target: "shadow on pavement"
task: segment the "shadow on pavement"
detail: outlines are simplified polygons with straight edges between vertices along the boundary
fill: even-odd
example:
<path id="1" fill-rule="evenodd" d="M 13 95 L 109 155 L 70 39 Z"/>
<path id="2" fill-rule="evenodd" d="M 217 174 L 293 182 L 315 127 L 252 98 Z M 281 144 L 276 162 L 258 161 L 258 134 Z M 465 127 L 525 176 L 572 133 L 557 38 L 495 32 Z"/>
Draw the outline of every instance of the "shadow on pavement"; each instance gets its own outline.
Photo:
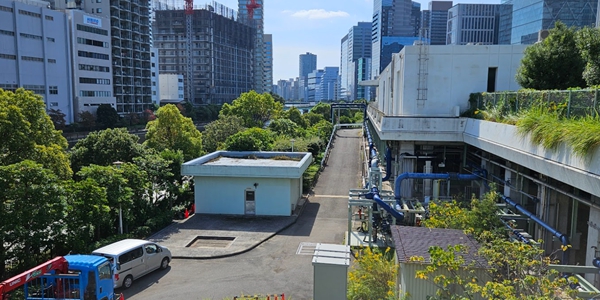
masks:
<path id="1" fill-rule="evenodd" d="M 292 236 L 310 236 L 313 227 L 319 210 L 321 205 L 318 203 L 307 200 L 304 204 L 304 207 L 301 215 L 293 225 L 279 233 L 277 235 Z"/>
<path id="2" fill-rule="evenodd" d="M 158 284 L 162 278 L 170 272 L 171 267 L 170 265 L 167 269 L 163 270 L 160 269 L 152 272 L 134 281 L 132 285 L 129 289 L 120 288 L 115 290 L 115 293 L 122 293 L 125 299 L 129 299 L 135 295 L 141 292 L 155 284 Z"/>

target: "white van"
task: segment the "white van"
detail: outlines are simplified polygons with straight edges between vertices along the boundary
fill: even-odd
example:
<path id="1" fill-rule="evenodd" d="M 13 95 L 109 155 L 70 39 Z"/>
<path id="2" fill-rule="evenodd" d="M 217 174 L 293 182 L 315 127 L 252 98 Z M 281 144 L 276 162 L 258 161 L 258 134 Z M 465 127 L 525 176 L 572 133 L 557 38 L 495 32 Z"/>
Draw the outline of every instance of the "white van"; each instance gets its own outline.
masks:
<path id="1" fill-rule="evenodd" d="M 126 239 L 100 248 L 92 252 L 92 254 L 102 256 L 107 258 L 113 263 L 114 269 L 114 287 L 117 288 L 121 287 L 128 288 L 132 285 L 133 281 L 157 269 L 166 269 L 172 257 L 168 248 L 159 245 L 155 243 L 144 240 L 134 239 Z"/>

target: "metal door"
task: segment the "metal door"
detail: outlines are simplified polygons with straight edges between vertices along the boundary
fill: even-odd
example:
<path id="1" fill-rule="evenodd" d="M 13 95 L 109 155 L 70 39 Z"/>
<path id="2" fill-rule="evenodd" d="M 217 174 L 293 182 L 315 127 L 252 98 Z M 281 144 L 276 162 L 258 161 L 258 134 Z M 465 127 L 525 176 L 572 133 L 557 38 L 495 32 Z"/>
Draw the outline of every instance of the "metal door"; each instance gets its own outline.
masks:
<path id="1" fill-rule="evenodd" d="M 245 190 L 245 214 L 248 215 L 255 215 L 255 190 L 254 190 L 249 189 Z"/>

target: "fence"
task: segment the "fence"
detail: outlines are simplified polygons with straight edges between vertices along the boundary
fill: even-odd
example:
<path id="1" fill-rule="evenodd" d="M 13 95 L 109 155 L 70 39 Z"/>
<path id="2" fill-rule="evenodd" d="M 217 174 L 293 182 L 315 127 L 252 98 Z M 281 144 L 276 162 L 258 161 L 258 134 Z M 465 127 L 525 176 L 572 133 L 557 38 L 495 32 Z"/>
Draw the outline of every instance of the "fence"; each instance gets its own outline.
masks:
<path id="1" fill-rule="evenodd" d="M 520 110 L 529 108 L 534 105 L 544 104 L 549 105 L 564 106 L 564 112 L 566 117 L 575 117 L 591 115 L 596 115 L 600 109 L 600 102 L 598 98 L 599 94 L 598 89 L 587 89 L 583 90 L 568 90 L 556 91 L 552 90 L 540 91 L 531 91 L 527 90 L 523 91 L 513 92 L 477 93 L 471 94 L 470 104 L 471 108 L 482 109 L 488 109 L 492 107 L 500 107 L 508 113 L 512 113 L 519 112 Z"/>

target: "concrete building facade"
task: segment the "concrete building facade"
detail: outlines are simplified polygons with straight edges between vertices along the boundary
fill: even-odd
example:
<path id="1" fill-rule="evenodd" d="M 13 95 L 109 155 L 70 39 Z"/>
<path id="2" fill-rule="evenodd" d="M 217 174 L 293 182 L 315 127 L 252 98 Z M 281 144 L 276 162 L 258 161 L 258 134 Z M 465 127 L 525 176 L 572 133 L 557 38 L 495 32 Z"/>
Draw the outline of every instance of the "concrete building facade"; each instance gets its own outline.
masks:
<path id="1" fill-rule="evenodd" d="M 170 103 L 179 103 L 184 101 L 184 76 L 181 74 L 159 74 L 159 80 L 160 88 L 159 86 L 160 94 L 160 101 L 166 100 Z"/>
<path id="2" fill-rule="evenodd" d="M 110 19 L 86 13 L 80 10 L 66 10 L 65 12 L 69 21 L 69 34 L 71 42 L 72 64 L 72 75 L 74 102 L 74 112 L 75 120 L 79 121 L 78 115 L 82 112 L 87 111 L 95 115 L 98 107 L 103 104 L 107 104 L 116 110 L 116 99 L 113 94 L 114 90 L 111 57 L 111 52 Z"/>
<path id="3" fill-rule="evenodd" d="M 500 4 L 457 4 L 448 10 L 448 14 L 447 39 L 446 44 L 451 45 L 463 45 L 472 44 L 491 45 L 498 44 L 499 30 L 500 8 Z"/>
<path id="4" fill-rule="evenodd" d="M 264 92 L 272 92 L 273 80 L 273 40 L 271 34 L 265 34 L 263 39 L 264 45 L 264 52 L 265 54 L 264 59 L 263 84 L 264 88 Z"/>
<path id="5" fill-rule="evenodd" d="M 312 155 L 308 153 L 270 152 L 234 152 L 218 151 L 182 164 L 182 175 L 194 176 L 195 186 L 195 205 L 197 213 L 256 216 L 290 216 L 296 207 L 302 195 L 302 175 L 312 161 Z M 285 157 L 291 158 L 289 160 L 273 159 L 273 157 Z"/>
<path id="6" fill-rule="evenodd" d="M 29 4 L 18 1 L 0 0 L 0 67 L 0 88 L 13 91 L 20 87 L 24 88 L 42 96 L 48 110 L 59 110 L 66 115 L 65 119 L 68 124 L 75 121 L 72 79 L 72 62 L 68 30 L 69 26 L 66 14 L 62 12 L 48 9 L 48 3 L 41 1 L 28 1 Z"/>
<path id="7" fill-rule="evenodd" d="M 151 82 L 152 100 L 153 104 L 160 104 L 160 96 L 161 94 L 160 89 L 159 66 L 159 56 L 157 48 L 151 48 Z"/>
<path id="8" fill-rule="evenodd" d="M 65 1 L 55 1 L 55 8 L 60 9 L 78 9 L 90 14 L 110 19 L 111 53 L 113 80 L 113 94 L 116 99 L 117 105 L 116 109 L 119 114 L 135 113 L 139 114 L 152 106 L 150 47 L 151 43 L 150 5 L 149 0 L 125 1 L 118 0 L 94 1 L 79 1 L 67 0 Z"/>
<path id="9" fill-rule="evenodd" d="M 194 9 L 194 14 L 192 51 L 193 55 L 193 78 L 194 86 L 185 86 L 186 89 L 190 88 L 194 89 L 192 105 L 207 104 L 217 104 L 230 103 L 241 94 L 252 90 L 255 84 L 253 69 L 253 53 L 255 45 L 255 28 L 237 21 L 232 17 L 226 14 L 220 14 L 220 10 L 211 11 L 210 6 L 199 9 Z M 160 10 L 155 12 L 154 39 L 154 47 L 159 48 L 159 73 L 182 73 L 186 76 L 187 61 L 185 27 L 186 19 L 184 10 Z M 261 81 L 263 76 L 261 72 Z"/>
<path id="10" fill-rule="evenodd" d="M 266 85 L 264 77 L 266 58 L 266 53 L 264 37 L 264 0 L 254 0 L 255 6 L 250 14 L 249 8 L 252 6 L 251 0 L 238 0 L 238 21 L 246 24 L 255 29 L 254 47 L 253 49 L 252 58 L 253 68 L 254 88 L 258 93 L 262 93 L 271 88 L 272 80 Z"/>

